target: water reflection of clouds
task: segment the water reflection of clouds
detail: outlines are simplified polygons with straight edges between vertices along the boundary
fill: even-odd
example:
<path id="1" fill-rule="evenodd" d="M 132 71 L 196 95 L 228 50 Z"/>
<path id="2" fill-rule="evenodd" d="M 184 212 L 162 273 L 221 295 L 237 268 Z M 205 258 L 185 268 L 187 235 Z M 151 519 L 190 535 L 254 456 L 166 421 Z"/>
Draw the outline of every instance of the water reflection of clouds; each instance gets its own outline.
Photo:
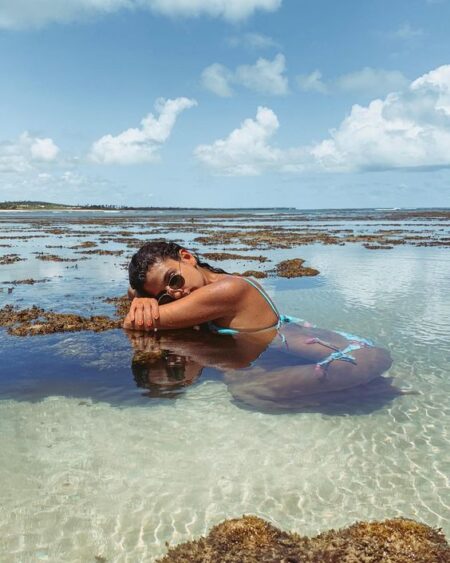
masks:
<path id="1" fill-rule="evenodd" d="M 327 280 L 332 284 L 348 305 L 364 308 L 383 313 L 386 322 L 395 322 L 403 335 L 428 342 L 444 341 L 450 337 L 450 303 L 447 298 L 450 275 L 450 261 L 444 259 L 443 253 L 439 250 L 433 255 L 431 249 L 407 249 L 403 248 L 390 251 L 366 251 L 360 249 L 342 256 L 341 249 L 328 252 L 316 258 L 316 263 L 321 271 L 326 271 Z"/>
<path id="2" fill-rule="evenodd" d="M 369 308 L 374 308 L 407 296 L 413 292 L 424 263 L 420 258 L 410 255 L 406 257 L 399 256 L 396 251 L 362 251 L 358 248 L 358 252 L 349 254 L 344 257 L 338 252 L 330 252 L 317 259 L 319 269 L 328 271 L 326 276 L 348 303 Z"/>

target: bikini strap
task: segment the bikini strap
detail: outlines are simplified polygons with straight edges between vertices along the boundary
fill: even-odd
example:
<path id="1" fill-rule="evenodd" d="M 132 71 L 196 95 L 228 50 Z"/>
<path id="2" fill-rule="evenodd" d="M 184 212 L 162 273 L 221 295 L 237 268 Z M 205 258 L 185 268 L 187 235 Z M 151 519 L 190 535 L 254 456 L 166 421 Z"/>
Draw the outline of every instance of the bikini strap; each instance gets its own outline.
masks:
<path id="1" fill-rule="evenodd" d="M 271 299 L 262 288 L 257 285 L 256 283 L 249 279 L 245 277 L 241 278 L 243 279 L 249 284 L 253 286 L 264 298 L 268 304 L 269 304 L 273 311 L 276 315 L 280 324 L 282 317 L 279 312 L 275 305 Z"/>

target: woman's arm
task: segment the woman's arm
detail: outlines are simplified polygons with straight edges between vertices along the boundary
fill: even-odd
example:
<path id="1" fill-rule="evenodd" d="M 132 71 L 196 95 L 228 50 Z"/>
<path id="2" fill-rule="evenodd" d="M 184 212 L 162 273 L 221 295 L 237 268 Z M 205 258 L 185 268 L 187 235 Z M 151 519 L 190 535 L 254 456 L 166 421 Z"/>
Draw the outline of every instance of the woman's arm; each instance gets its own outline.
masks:
<path id="1" fill-rule="evenodd" d="M 124 328 L 141 330 L 186 328 L 224 317 L 232 317 L 239 309 L 242 296 L 247 289 L 247 284 L 238 278 L 229 277 L 197 289 L 190 294 L 166 305 L 158 306 L 156 299 L 150 298 L 134 298 L 130 310 L 124 322 Z"/>

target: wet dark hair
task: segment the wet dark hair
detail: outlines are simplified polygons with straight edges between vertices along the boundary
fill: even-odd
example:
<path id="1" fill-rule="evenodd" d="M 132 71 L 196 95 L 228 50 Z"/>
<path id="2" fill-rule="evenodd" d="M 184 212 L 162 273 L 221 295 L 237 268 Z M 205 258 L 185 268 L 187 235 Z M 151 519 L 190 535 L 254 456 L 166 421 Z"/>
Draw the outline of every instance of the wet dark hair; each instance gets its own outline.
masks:
<path id="1" fill-rule="evenodd" d="M 144 244 L 133 256 L 129 264 L 129 280 L 130 286 L 142 295 L 146 294 L 144 287 L 147 273 L 155 263 L 169 258 L 180 261 L 180 251 L 184 248 L 176 243 L 169 241 L 154 241 Z M 214 273 L 228 273 L 220 268 L 216 268 L 202 261 L 196 256 L 198 266 L 205 268 Z"/>

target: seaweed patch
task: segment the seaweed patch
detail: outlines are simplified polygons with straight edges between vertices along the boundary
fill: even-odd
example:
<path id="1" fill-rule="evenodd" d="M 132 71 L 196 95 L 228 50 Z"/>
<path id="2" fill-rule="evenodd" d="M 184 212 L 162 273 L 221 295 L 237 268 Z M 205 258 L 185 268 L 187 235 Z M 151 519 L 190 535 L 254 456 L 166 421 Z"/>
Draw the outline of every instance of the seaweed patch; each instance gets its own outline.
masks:
<path id="1" fill-rule="evenodd" d="M 0 257 L 0 265 L 7 265 L 22 261 L 26 259 L 21 257 L 17 254 L 9 254 L 1 256 Z"/>
<path id="2" fill-rule="evenodd" d="M 244 516 L 240 518 L 227 520 L 213 527 L 207 536 L 169 548 L 168 553 L 157 561 L 161 563 L 197 563 L 226 561 L 230 563 L 256 563 L 262 561 L 280 562 L 329 563 L 378 563 L 383 561 L 391 563 L 444 563 L 450 561 L 450 547 L 441 531 L 411 520 L 400 518 L 387 520 L 380 522 L 360 522 L 339 530 L 331 530 L 312 538 L 285 532 L 256 516 Z"/>
<path id="3" fill-rule="evenodd" d="M 208 253 L 202 253 L 202 257 L 207 259 L 216 261 L 227 260 L 240 260 L 247 261 L 249 260 L 254 261 L 265 262 L 269 259 L 265 256 L 244 255 L 225 252 L 210 252 Z"/>
<path id="4" fill-rule="evenodd" d="M 320 272 L 313 268 L 302 266 L 305 260 L 297 258 L 295 259 L 290 259 L 282 261 L 278 263 L 275 269 L 276 274 L 280 277 L 288 278 L 308 276 L 317 276 Z"/>

